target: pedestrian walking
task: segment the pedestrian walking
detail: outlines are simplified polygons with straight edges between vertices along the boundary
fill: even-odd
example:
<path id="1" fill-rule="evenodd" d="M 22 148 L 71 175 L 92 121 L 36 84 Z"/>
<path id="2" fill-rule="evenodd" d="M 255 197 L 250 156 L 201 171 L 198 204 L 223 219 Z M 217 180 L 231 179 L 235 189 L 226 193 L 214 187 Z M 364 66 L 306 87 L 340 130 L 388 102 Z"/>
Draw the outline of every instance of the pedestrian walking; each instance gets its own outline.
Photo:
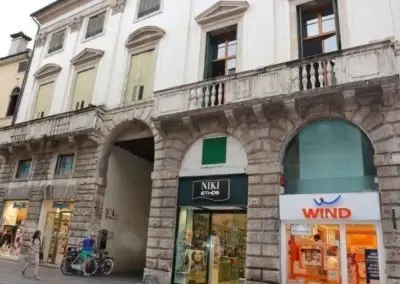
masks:
<path id="1" fill-rule="evenodd" d="M 23 270 L 22 271 L 22 275 L 25 275 L 26 270 L 29 268 L 33 268 L 33 275 L 36 280 L 38 280 L 39 265 L 40 253 L 40 246 L 41 242 L 40 241 L 41 231 L 37 229 L 33 235 L 31 244 L 28 255 L 25 259 L 25 266 Z"/>

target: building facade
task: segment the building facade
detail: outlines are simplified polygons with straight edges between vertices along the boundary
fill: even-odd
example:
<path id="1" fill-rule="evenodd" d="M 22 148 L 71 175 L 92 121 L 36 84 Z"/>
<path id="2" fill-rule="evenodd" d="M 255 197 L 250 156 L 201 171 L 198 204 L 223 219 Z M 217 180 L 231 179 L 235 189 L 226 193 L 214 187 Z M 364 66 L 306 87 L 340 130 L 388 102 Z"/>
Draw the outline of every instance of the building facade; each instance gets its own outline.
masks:
<path id="1" fill-rule="evenodd" d="M 2 225 L 28 237 L 37 227 L 44 232 L 44 261 L 58 264 L 68 246 L 75 245 L 88 233 L 108 230 L 107 248 L 116 258 L 118 271 L 144 271 L 145 276 L 154 277 L 161 283 L 304 283 L 313 282 L 348 283 L 397 283 L 399 266 L 399 142 L 398 77 L 400 21 L 396 16 L 400 6 L 388 0 L 350 1 L 257 1 L 186 1 L 179 6 L 156 0 L 92 0 L 83 5 L 78 0 L 58 1 L 32 14 L 41 23 L 16 125 L 0 129 Z M 366 20 L 373 15 L 380 23 Z"/>
<path id="2" fill-rule="evenodd" d="M 11 125 L 13 118 L 17 111 L 23 80 L 28 66 L 30 51 L 27 47 L 31 39 L 23 33 L 21 32 L 10 35 L 11 41 L 9 51 L 7 55 L 0 58 L 0 70 L 1 106 L 0 124 L 2 127 Z"/>

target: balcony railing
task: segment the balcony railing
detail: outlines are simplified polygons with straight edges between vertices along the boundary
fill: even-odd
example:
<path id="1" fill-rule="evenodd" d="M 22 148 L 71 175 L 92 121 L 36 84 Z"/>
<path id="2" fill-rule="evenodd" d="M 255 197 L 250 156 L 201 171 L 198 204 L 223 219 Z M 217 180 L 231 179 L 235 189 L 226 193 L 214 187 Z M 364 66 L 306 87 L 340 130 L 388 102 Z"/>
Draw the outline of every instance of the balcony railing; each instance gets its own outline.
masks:
<path id="1" fill-rule="evenodd" d="M 59 114 L 47 117 L 18 124 L 0 129 L 0 145 L 13 145 L 17 143 L 23 143 L 29 141 L 38 140 L 46 136 L 50 137 L 54 136 L 71 135 L 81 132 L 87 132 L 96 129 L 96 125 L 98 120 L 98 109 L 94 107 L 92 107 L 82 110 Z"/>
<path id="2" fill-rule="evenodd" d="M 340 52 L 311 59 L 294 61 L 230 75 L 164 90 L 155 93 L 155 117 L 174 114 L 197 109 L 209 108 L 225 104 L 240 102 L 253 99 L 270 98 L 285 95 L 289 95 L 299 92 L 305 92 L 336 86 L 355 83 L 373 79 L 389 77 L 398 74 L 396 64 L 395 43 L 387 41 L 346 49 Z"/>

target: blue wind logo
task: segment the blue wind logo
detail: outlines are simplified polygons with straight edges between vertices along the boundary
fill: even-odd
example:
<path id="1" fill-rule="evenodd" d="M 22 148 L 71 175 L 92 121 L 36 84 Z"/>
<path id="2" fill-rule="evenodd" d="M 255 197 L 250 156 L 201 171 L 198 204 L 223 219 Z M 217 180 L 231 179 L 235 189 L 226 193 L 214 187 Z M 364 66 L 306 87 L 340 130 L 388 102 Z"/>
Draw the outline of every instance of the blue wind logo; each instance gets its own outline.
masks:
<path id="1" fill-rule="evenodd" d="M 326 201 L 323 197 L 319 198 L 319 202 L 318 200 L 314 198 L 313 200 L 316 205 L 318 206 L 327 205 L 331 205 L 339 201 L 341 197 L 341 195 L 338 195 L 336 198 L 331 201 Z"/>

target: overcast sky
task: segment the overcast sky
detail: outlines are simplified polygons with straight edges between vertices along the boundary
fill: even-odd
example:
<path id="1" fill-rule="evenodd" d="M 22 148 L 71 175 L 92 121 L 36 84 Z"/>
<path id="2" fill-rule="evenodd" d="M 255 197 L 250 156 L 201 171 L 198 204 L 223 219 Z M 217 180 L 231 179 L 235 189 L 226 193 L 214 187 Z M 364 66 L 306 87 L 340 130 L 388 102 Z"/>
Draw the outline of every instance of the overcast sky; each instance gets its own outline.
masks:
<path id="1" fill-rule="evenodd" d="M 37 31 L 37 25 L 33 21 L 30 16 L 32 12 L 36 11 L 54 1 L 55 0 L 12 0 L 7 2 L 7 4 L 3 6 L 0 10 L 0 57 L 7 56 L 10 43 L 10 39 L 9 35 L 17 32 L 22 31 L 33 39 Z M 32 47 L 33 40 L 29 46 Z"/>

